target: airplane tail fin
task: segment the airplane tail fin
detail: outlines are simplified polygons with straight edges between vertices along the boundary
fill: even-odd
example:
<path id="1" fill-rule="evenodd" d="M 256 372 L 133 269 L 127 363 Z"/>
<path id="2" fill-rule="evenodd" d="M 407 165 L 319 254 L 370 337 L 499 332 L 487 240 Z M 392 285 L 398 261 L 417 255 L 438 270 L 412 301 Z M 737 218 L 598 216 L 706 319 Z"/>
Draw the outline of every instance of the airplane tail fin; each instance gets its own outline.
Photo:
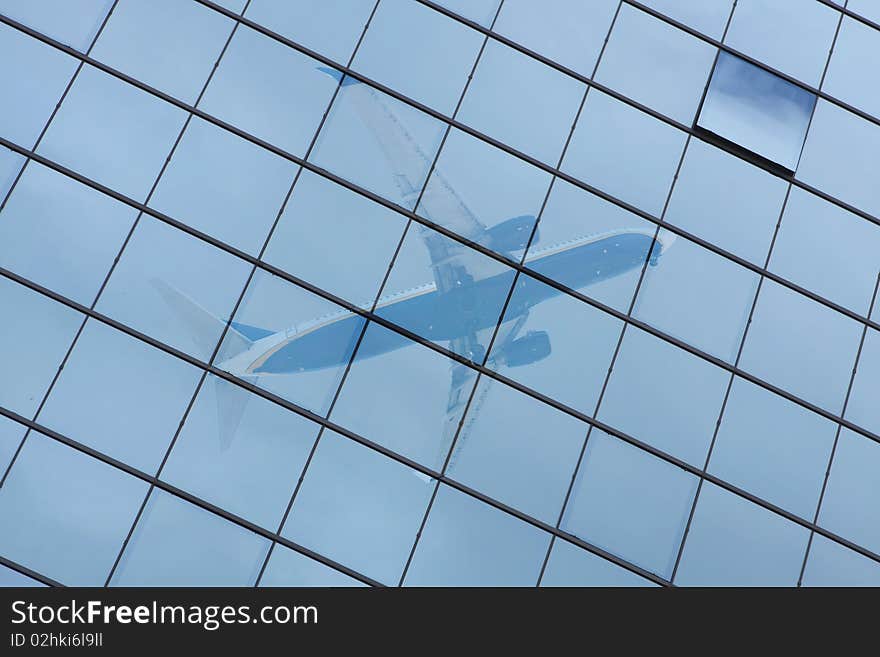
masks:
<path id="1" fill-rule="evenodd" d="M 245 412 L 251 393 L 244 388 L 217 376 L 214 383 L 217 408 L 218 437 L 222 451 L 228 450 L 232 443 L 238 430 Z M 257 384 L 258 377 L 238 377 L 252 384 Z"/>
<path id="2" fill-rule="evenodd" d="M 216 340 L 226 326 L 226 322 L 216 317 L 206 310 L 193 300 L 161 279 L 155 278 L 150 282 L 171 310 L 188 329 L 194 342 L 202 352 L 208 354 L 212 353 L 216 345 Z M 241 333 L 235 326 L 230 325 L 226 338 L 233 352 L 244 351 L 250 347 L 253 341 Z"/>

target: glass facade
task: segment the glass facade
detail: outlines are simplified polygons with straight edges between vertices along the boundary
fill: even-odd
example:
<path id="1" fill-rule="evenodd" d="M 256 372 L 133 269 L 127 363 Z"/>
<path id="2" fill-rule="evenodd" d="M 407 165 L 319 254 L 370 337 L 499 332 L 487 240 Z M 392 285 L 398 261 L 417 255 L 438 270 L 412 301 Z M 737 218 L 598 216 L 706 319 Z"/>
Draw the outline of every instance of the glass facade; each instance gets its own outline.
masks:
<path id="1" fill-rule="evenodd" d="M 332 0 L 91 0 L 75 3 L 0 1 L 0 264 L 0 585 L 121 586 L 854 586 L 880 583 L 880 302 L 879 86 L 880 24 L 872 2 L 817 0 L 551 0 Z"/>

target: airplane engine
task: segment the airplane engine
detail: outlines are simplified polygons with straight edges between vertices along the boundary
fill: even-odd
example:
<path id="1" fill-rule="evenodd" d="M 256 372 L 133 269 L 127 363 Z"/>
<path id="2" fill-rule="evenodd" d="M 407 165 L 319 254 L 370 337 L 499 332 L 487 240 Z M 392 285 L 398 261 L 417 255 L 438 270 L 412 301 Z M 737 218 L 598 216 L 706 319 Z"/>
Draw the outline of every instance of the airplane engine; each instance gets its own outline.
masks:
<path id="1" fill-rule="evenodd" d="M 536 220 L 534 216 L 528 215 L 522 215 L 507 220 L 487 230 L 490 240 L 489 245 L 497 251 L 504 252 L 516 251 L 526 247 L 534 224 Z M 537 241 L 538 235 L 537 230 L 533 241 Z"/>
<path id="2" fill-rule="evenodd" d="M 549 335 L 546 331 L 530 331 L 520 338 L 516 339 L 504 349 L 503 358 L 505 363 L 511 367 L 523 366 L 537 362 L 549 356 L 551 352 L 551 347 Z"/>

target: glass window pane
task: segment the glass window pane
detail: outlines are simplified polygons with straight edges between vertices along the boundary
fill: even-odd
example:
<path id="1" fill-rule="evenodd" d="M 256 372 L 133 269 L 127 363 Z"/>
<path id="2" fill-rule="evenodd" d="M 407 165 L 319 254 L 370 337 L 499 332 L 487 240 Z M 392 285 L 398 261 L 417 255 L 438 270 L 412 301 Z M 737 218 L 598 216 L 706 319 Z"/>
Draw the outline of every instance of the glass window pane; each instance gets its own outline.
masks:
<path id="1" fill-rule="evenodd" d="M 187 103 L 195 102 L 233 27 L 233 22 L 220 13 L 195 2 L 179 2 L 175 0 L 121 0 L 115 7 L 91 54 L 95 58 Z"/>
<path id="2" fill-rule="evenodd" d="M 514 255 L 518 261 L 528 241 L 550 184 L 551 175 L 480 140 L 457 130 L 451 130 L 446 140 L 417 209 L 418 213 L 436 223 L 504 255 Z"/>
<path id="3" fill-rule="evenodd" d="M 210 360 L 236 302 L 244 289 L 252 265 L 149 216 L 141 218 L 106 286 L 97 305 L 97 310 L 161 341 L 206 361 Z"/>
<path id="4" fill-rule="evenodd" d="M 452 488 L 441 486 L 438 492 L 420 539 L 404 583 L 409 586 L 535 586 L 549 545 L 550 535 L 516 518 Z"/>
<path id="5" fill-rule="evenodd" d="M 44 584 L 3 565 L 0 565 L 0 588 L 15 587 L 44 587 Z"/>
<path id="6" fill-rule="evenodd" d="M 302 171 L 263 256 L 264 260 L 335 295 L 367 308 L 371 307 L 401 239 L 408 220 L 404 216 L 309 171 Z"/>
<path id="7" fill-rule="evenodd" d="M 88 321 L 39 417 L 42 423 L 82 443 L 149 473 L 156 471 L 176 430 L 185 409 L 193 395 L 200 371 L 182 361 L 98 322 Z"/>
<path id="8" fill-rule="evenodd" d="M 29 0 L 0 0 L 0 12 L 80 51 L 86 51 L 91 43 L 112 4 L 112 0 L 79 0 L 75 3 L 65 0 L 43 0 L 36 2 Z"/>
<path id="9" fill-rule="evenodd" d="M 346 78 L 335 100 L 309 159 L 316 164 L 337 174 L 408 209 L 413 209 L 445 132 L 446 126 L 427 114 L 351 78 Z"/>
<path id="10" fill-rule="evenodd" d="M 223 341 L 215 361 L 218 367 L 242 379 L 321 414 L 326 413 L 364 325 L 364 320 L 339 306 L 262 270 L 257 270 L 233 319 L 231 327 Z"/>
<path id="11" fill-rule="evenodd" d="M 392 88 L 419 102 L 450 115 L 454 112 L 485 37 L 478 32 L 426 6 L 410 0 L 387 0 L 380 2 L 352 64 L 354 69 L 379 83 Z"/>
<path id="12" fill-rule="evenodd" d="M 442 0 L 436 3 L 456 13 L 485 27 L 489 27 L 498 10 L 498 7 L 502 0 Z"/>
<path id="13" fill-rule="evenodd" d="M 591 76 L 619 3 L 615 0 L 597 0 L 587 3 L 576 0 L 549 0 L 539 3 L 528 0 L 505 0 L 494 27 L 495 31 L 585 76 Z"/>
<path id="14" fill-rule="evenodd" d="M 4 416 L 0 416 L 0 478 L 4 474 L 21 442 L 25 435 L 27 427 L 9 419 Z"/>
<path id="15" fill-rule="evenodd" d="M 0 551 L 6 557 L 66 585 L 79 586 L 102 586 L 115 560 L 147 490 L 147 484 L 95 459 L 32 431 L 0 493 L 0 524 L 5 528 L 0 534 Z"/>
<path id="16" fill-rule="evenodd" d="M 186 130 L 150 201 L 152 207 L 226 243 L 255 255 L 259 253 L 294 179 L 298 166 L 201 119 L 193 118 Z"/>
<path id="17" fill-rule="evenodd" d="M 0 60 L 5 64 L 0 69 L 0 85 L 7 99 L 0 107 L 0 136 L 28 148 L 32 147 L 49 118 L 62 93 L 76 68 L 76 61 L 71 57 L 5 24 L 0 27 Z"/>
<path id="18" fill-rule="evenodd" d="M 716 439 L 708 471 L 727 481 L 789 511 L 811 520 L 814 516 L 836 432 L 836 425 L 830 421 L 743 379 L 735 378 Z"/>
<path id="19" fill-rule="evenodd" d="M 558 160 L 584 92 L 584 84 L 498 42 L 490 40 L 487 44 L 464 98 L 458 118 L 463 122 L 540 160 L 555 165 Z"/>
<path id="20" fill-rule="evenodd" d="M 341 435 L 325 430 L 321 437 L 283 531 L 284 536 L 386 584 L 397 585 L 415 539 L 432 491 L 431 480 L 418 472 Z"/>
<path id="21" fill-rule="evenodd" d="M 163 479 L 220 507 L 273 531 L 277 530 L 319 429 L 319 425 L 220 378 L 209 376 L 204 382 L 162 472 Z"/>
<path id="22" fill-rule="evenodd" d="M 770 270 L 826 298 L 863 315 L 867 315 L 873 295 L 879 268 L 877 256 L 880 251 L 880 227 L 798 188 L 793 188 L 787 203 L 769 264 Z"/>
<path id="23" fill-rule="evenodd" d="M 32 161 L 23 173 L 0 216 L 0 265 L 24 276 L 37 283 L 85 305 L 90 305 L 94 300 L 124 242 L 137 213 L 135 209 Z"/>
<path id="24" fill-rule="evenodd" d="M 880 126 L 871 123 L 833 104 L 823 101 L 816 106 L 798 175 L 799 179 L 876 216 L 880 214 L 880 190 L 874 172 L 877 152 L 880 148 Z"/>
<path id="25" fill-rule="evenodd" d="M 636 587 L 655 586 L 653 583 L 607 560 L 564 540 L 557 538 L 554 542 L 541 582 L 541 587 Z"/>
<path id="26" fill-rule="evenodd" d="M 877 402 L 880 388 L 880 332 L 868 328 L 865 338 L 850 396 L 846 410 L 846 418 L 880 435 L 880 406 Z"/>
<path id="27" fill-rule="evenodd" d="M 863 16 L 876 23 L 880 23 L 880 8 L 875 4 L 875 0 L 848 0 L 846 4 L 847 9 L 861 16 Z"/>
<path id="28" fill-rule="evenodd" d="M 13 151 L 4 147 L 0 146 L 0 198 L 4 198 L 22 167 L 25 161 L 24 157 Z"/>
<path id="29" fill-rule="evenodd" d="M 9 312 L 8 320 L 0 323 L 0 362 L 5 363 L 0 373 L 0 405 L 24 416 L 33 417 L 55 375 L 82 321 L 82 315 L 68 308 L 5 278 L 0 278 L 0 307 Z"/>
<path id="30" fill-rule="evenodd" d="M 833 412 L 840 412 L 849 382 L 862 329 L 858 323 L 787 288 L 767 280 L 762 286 L 740 362 L 742 368 L 809 401 Z"/>
<path id="31" fill-rule="evenodd" d="M 847 429 L 842 429 L 839 438 L 820 512 L 818 523 L 825 528 L 875 552 L 880 551 L 880 479 L 876 476 L 880 465 L 880 445 L 868 438 Z"/>
<path id="32" fill-rule="evenodd" d="M 797 583 L 809 535 L 808 530 L 713 484 L 705 483 L 702 489 L 682 555 L 675 583 L 682 586 L 793 586 Z"/>
<path id="33" fill-rule="evenodd" d="M 823 90 L 876 116 L 880 115 L 880 80 L 876 68 L 869 64 L 880 52 L 880 31 L 851 18 L 844 17 L 834 48 L 823 85 Z"/>
<path id="34" fill-rule="evenodd" d="M 578 178 L 622 200 L 657 216 L 661 213 L 685 144 L 685 133 L 663 123 L 647 114 L 594 89 L 588 95 L 573 135 L 562 168 Z"/>
<path id="35" fill-rule="evenodd" d="M 292 40 L 342 63 L 347 63 L 358 39 L 375 4 L 374 0 L 298 0 L 294 2 L 279 2 L 275 0 L 251 0 L 247 8 L 246 17 Z"/>
<path id="36" fill-rule="evenodd" d="M 319 70 L 319 62 L 242 25 L 234 35 L 199 105 L 201 109 L 289 152 L 300 156 L 304 155 L 332 95 L 338 84 L 335 79 Z"/>
<path id="37" fill-rule="evenodd" d="M 814 95 L 787 81 L 729 53 L 720 52 L 696 125 L 791 171 L 797 168 L 805 137 L 816 99 Z"/>
<path id="38" fill-rule="evenodd" d="M 691 124 L 716 55 L 715 47 L 625 3 L 621 8 L 597 72 L 596 80 L 633 99 L 681 122 Z"/>
<path id="39" fill-rule="evenodd" d="M 331 415 L 333 421 L 396 452 L 439 471 L 445 461 L 454 433 L 476 378 L 476 372 L 377 324 L 371 323 L 368 327 Z"/>
<path id="40" fill-rule="evenodd" d="M 552 525 L 556 523 L 587 431 L 588 425 L 508 386 L 483 377 L 475 393 L 458 435 L 447 469 L 452 478 L 501 502 Z"/>
<path id="41" fill-rule="evenodd" d="M 523 274 L 519 277 L 486 365 L 508 377 L 590 415 L 594 410 L 622 329 L 622 322 L 587 304 Z"/>
<path id="42" fill-rule="evenodd" d="M 38 149 L 39 153 L 136 200 L 145 198 L 184 123 L 185 112 L 132 86 L 89 66 L 84 66 L 49 127 Z"/>
<path id="43" fill-rule="evenodd" d="M 260 582 L 260 587 L 356 587 L 365 586 L 362 582 L 282 545 L 276 543 Z"/>
<path id="44" fill-rule="evenodd" d="M 413 225 L 407 232 L 388 277 L 376 310 L 378 315 L 390 321 L 475 362 L 482 362 L 488 345 L 488 335 L 498 322 L 514 278 L 514 271 L 505 265 L 421 225 Z"/>
<path id="45" fill-rule="evenodd" d="M 154 489 L 133 533 L 111 581 L 112 586 L 251 586 L 255 583 L 270 543 L 264 538 L 226 520 L 159 489 Z"/>
<path id="46" fill-rule="evenodd" d="M 823 536 L 816 534 L 813 538 L 803 577 L 802 586 L 825 587 L 851 587 L 880 586 L 880 564 Z"/>
<path id="47" fill-rule="evenodd" d="M 818 86 L 832 45 L 839 19 L 839 12 L 820 2 L 799 0 L 738 0 L 725 41 L 730 46 L 765 63 L 774 68 L 814 86 Z"/>
<path id="48" fill-rule="evenodd" d="M 527 267 L 620 311 L 625 313 L 630 305 L 637 282 L 644 267 L 657 230 L 656 225 L 614 204 L 564 181 L 556 179 L 525 261 Z"/>
<path id="49" fill-rule="evenodd" d="M 676 239 L 674 234 L 664 229 L 660 231 L 659 239 L 664 246 L 659 257 L 646 270 L 634 309 L 634 316 L 675 337 L 685 341 L 701 350 L 730 362 L 735 360 L 742 338 L 759 279 L 757 274 L 686 239 Z"/>
<path id="50" fill-rule="evenodd" d="M 704 463 L 729 379 L 728 373 L 689 353 L 631 326 L 624 336 L 598 415 L 599 419 L 674 456 L 701 467 Z"/>
<path id="51" fill-rule="evenodd" d="M 562 523 L 562 529 L 663 577 L 670 577 L 690 510 L 697 483 L 696 477 L 679 468 L 594 428 L 591 433 L 586 450 Z"/>
<path id="52" fill-rule="evenodd" d="M 733 0 L 702 0 L 698 2 L 691 0 L 644 0 L 644 4 L 657 10 L 667 16 L 698 30 L 702 33 L 719 40 L 722 36 L 733 6 Z"/>
<path id="53" fill-rule="evenodd" d="M 686 230 L 760 266 L 764 265 L 788 186 L 784 180 L 694 137 L 690 142 L 664 218 L 669 222 Z"/>

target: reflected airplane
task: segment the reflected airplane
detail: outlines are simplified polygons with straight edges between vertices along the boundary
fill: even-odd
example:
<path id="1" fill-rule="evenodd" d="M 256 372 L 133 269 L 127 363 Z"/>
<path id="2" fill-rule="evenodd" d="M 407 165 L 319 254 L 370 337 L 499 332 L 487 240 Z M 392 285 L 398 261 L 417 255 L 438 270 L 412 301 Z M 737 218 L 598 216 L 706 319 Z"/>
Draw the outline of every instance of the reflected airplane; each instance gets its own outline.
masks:
<path id="1" fill-rule="evenodd" d="M 514 277 L 507 267 L 420 224 L 413 224 L 429 254 L 433 280 L 414 288 L 380 297 L 375 311 L 379 315 L 431 341 L 447 342 L 450 350 L 482 363 L 493 332 L 498 329 L 487 365 L 517 367 L 541 361 L 551 353 L 550 337 L 546 331 L 531 331 L 519 336 L 533 306 L 562 293 L 527 276 L 520 276 L 515 306 L 509 306 L 500 325 L 494 304 L 482 303 L 480 299 L 505 298 Z M 256 385 L 261 377 L 291 375 L 345 365 L 339 347 L 357 331 L 364 319 L 347 309 L 276 332 L 232 321 L 224 342 L 224 353 L 234 353 L 216 366 Z M 603 232 L 528 251 L 524 264 L 552 279 L 563 280 L 574 289 L 584 288 L 642 266 L 650 250 L 653 265 L 675 238 L 654 238 L 654 232 L 635 228 Z M 383 153 L 403 200 L 412 207 L 421 190 L 421 181 L 432 162 L 381 93 L 333 69 L 320 68 L 342 82 L 342 90 Z M 526 248 L 536 220 L 532 215 L 518 216 L 489 228 L 480 221 L 437 169 L 430 184 L 420 198 L 418 213 L 474 242 L 509 256 Z M 441 451 L 441 462 L 455 435 L 476 376 L 476 370 L 451 360 L 451 379 Z M 248 395 L 242 388 L 217 379 L 218 417 L 221 443 L 228 447 L 240 422 Z M 219 321 L 166 283 L 155 283 L 166 302 L 196 335 L 215 335 Z M 399 333 L 384 331 L 381 338 L 362 342 L 355 356 L 359 361 L 405 347 L 412 342 Z M 472 402 L 478 408 L 488 389 L 483 386 L 483 397 Z"/>

